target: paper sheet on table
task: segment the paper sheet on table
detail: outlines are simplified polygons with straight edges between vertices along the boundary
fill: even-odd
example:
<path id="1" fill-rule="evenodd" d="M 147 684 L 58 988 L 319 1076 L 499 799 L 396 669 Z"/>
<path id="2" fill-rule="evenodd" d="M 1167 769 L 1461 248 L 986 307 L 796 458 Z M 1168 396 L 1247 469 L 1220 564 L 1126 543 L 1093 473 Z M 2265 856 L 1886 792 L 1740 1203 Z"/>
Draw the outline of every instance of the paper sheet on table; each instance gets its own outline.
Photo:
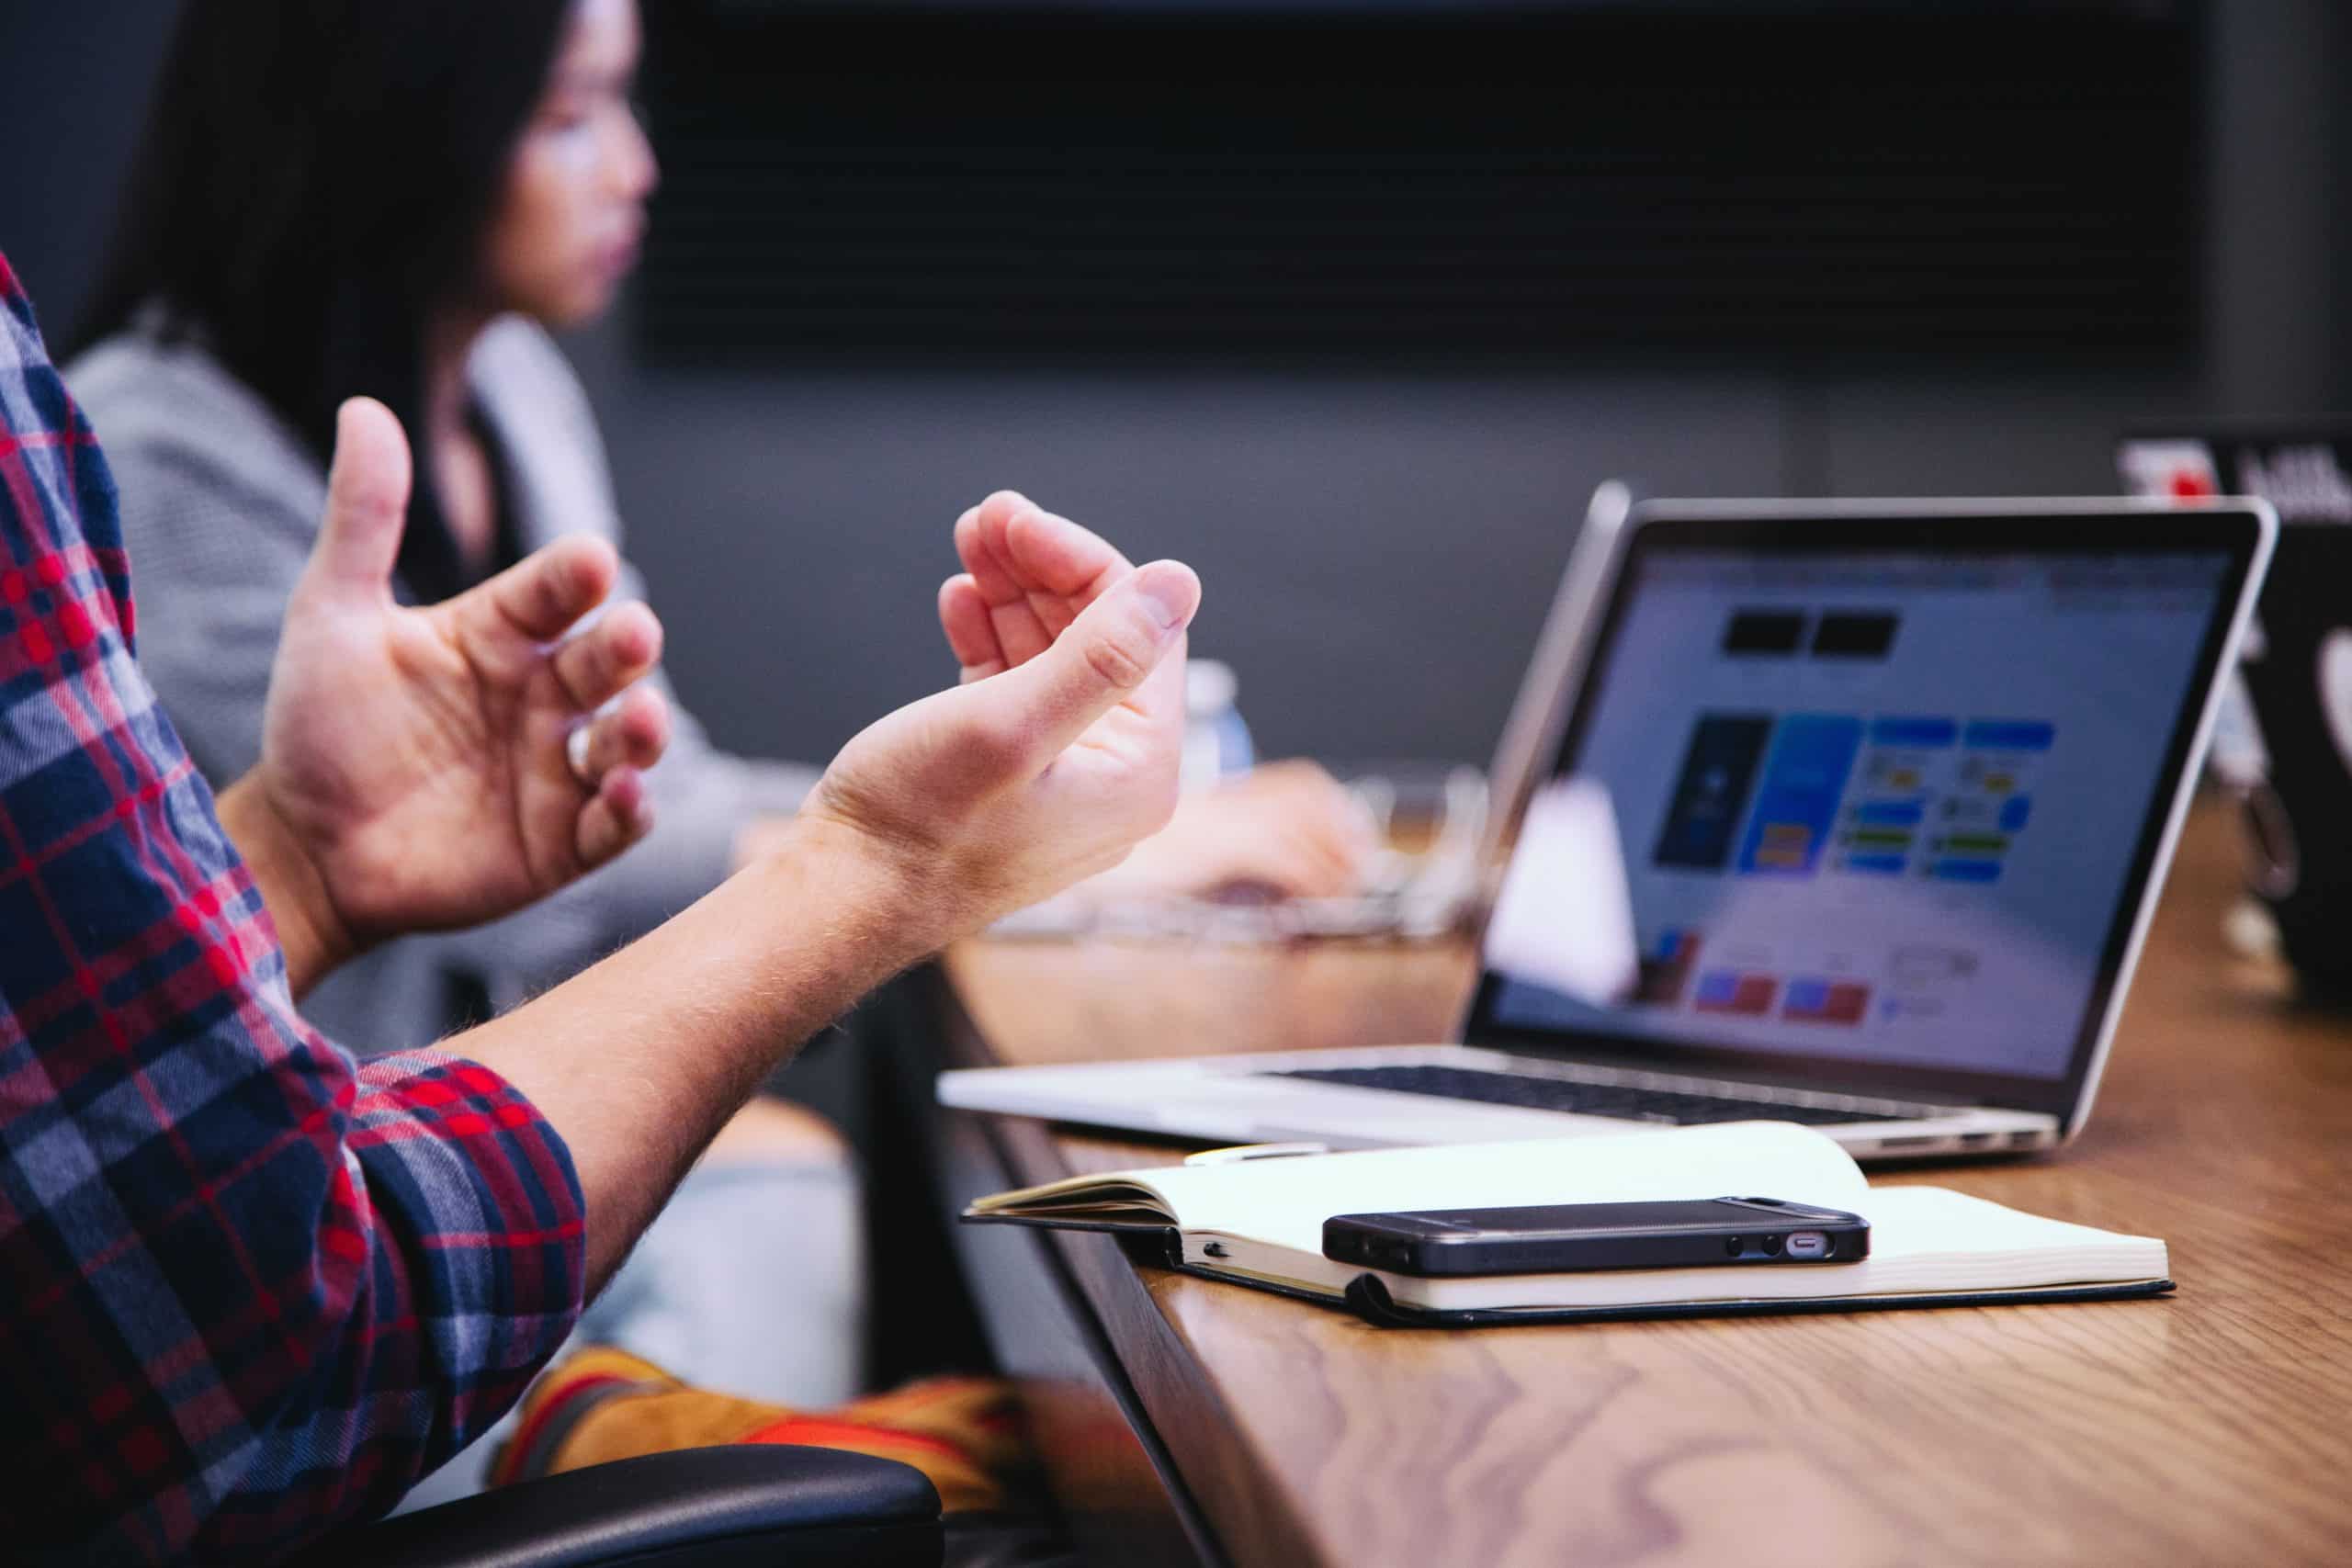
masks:
<path id="1" fill-rule="evenodd" d="M 1534 795 L 1526 811 L 1484 942 L 1485 966 L 1597 1005 L 1614 1002 L 1631 991 L 1637 976 L 1637 945 L 1621 841 L 1608 790 L 1590 779 L 1570 779 L 1547 784 Z"/>

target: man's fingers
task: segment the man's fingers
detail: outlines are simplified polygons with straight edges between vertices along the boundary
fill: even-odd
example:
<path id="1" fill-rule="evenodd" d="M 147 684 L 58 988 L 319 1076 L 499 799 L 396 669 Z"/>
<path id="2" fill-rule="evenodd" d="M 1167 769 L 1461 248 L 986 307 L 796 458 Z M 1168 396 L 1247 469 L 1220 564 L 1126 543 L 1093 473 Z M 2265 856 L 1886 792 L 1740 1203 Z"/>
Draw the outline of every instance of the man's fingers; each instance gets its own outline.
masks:
<path id="1" fill-rule="evenodd" d="M 968 573 L 948 579 L 940 589 L 938 607 L 941 623 L 951 650 L 967 682 L 999 672 L 1007 667 L 989 615 L 989 607 Z"/>
<path id="2" fill-rule="evenodd" d="M 583 869 L 592 869 L 611 860 L 649 833 L 653 822 L 653 807 L 643 776 L 631 767 L 618 767 L 605 774 L 594 796 L 582 808 L 575 829 L 575 852 Z"/>
<path id="3" fill-rule="evenodd" d="M 1059 635 L 1095 597 L 1133 569 L 1125 558 L 1082 526 L 1016 498 L 1017 504 L 982 508 L 979 519 L 980 538 L 991 558 L 1004 565 L 1012 581 L 1019 585 L 1023 603 L 1048 641 Z M 1018 653 L 1008 641 L 1007 651 L 1016 663 L 1030 654 Z"/>
<path id="4" fill-rule="evenodd" d="M 659 660 L 663 640 L 662 625 L 648 605 L 634 601 L 613 608 L 584 631 L 560 644 L 552 654 L 557 678 L 574 705 L 583 711 L 598 708 L 650 671 Z"/>
<path id="5" fill-rule="evenodd" d="M 958 554 L 989 615 L 991 630 L 1006 664 L 1017 666 L 1042 652 L 1099 593 L 1131 570 L 1126 558 L 1093 533 L 1069 520 L 1046 512 L 1015 491 L 999 491 L 959 519 L 955 532 Z"/>
<path id="6" fill-rule="evenodd" d="M 626 767 L 640 771 L 651 768 L 664 753 L 671 735 L 668 705 L 661 693 L 650 687 L 639 687 L 628 693 L 616 706 L 590 722 L 573 754 L 575 770 L 585 784 L 597 785 L 615 768 Z"/>
<path id="7" fill-rule="evenodd" d="M 1141 690 L 1182 638 L 1200 603 L 1201 583 L 1190 568 L 1174 561 L 1158 561 L 1132 572 L 1095 601 L 1044 653 L 1000 677 L 986 687 L 1002 705 L 998 720 L 1021 734 L 1031 755 L 1048 760 L 1073 743 L 1098 718 Z M 1182 723 L 1181 702 L 1175 702 L 1172 721 Z"/>
<path id="8" fill-rule="evenodd" d="M 326 506 L 312 558 L 313 569 L 340 589 L 385 591 L 398 558 L 413 479 L 411 451 L 399 422 L 384 405 L 370 399 L 354 397 L 339 408 Z"/>
<path id="9" fill-rule="evenodd" d="M 1106 541 L 1077 523 L 1032 506 L 1014 509 L 1004 519 L 1001 537 L 1003 552 L 1014 570 L 1023 581 L 1054 595 L 1078 601 L 1079 609 L 1132 569 L 1125 558 Z"/>
<path id="10" fill-rule="evenodd" d="M 609 595 L 618 574 L 618 558 L 609 543 L 591 536 L 575 536 L 552 543 L 461 596 L 456 604 L 479 630 L 503 630 L 537 642 L 554 642 Z"/>
<path id="11" fill-rule="evenodd" d="M 997 533 L 1001 534 L 1001 513 L 1032 504 L 1016 492 L 1007 491 L 996 492 L 960 517 L 953 532 L 960 561 L 990 604 L 1021 598 L 1022 587 L 1012 577 L 1010 561 L 1001 559 L 990 549 L 985 536 L 983 518 L 993 518 Z"/>
<path id="12" fill-rule="evenodd" d="M 989 611 L 992 635 L 1008 667 L 1023 663 L 1051 646 L 1057 628 L 1044 624 L 1032 603 L 1030 585 L 1022 581 L 1003 551 L 1002 522 L 1013 508 L 1027 508 L 1031 503 L 1011 492 L 999 492 L 959 522 L 956 536 L 960 556 Z"/>

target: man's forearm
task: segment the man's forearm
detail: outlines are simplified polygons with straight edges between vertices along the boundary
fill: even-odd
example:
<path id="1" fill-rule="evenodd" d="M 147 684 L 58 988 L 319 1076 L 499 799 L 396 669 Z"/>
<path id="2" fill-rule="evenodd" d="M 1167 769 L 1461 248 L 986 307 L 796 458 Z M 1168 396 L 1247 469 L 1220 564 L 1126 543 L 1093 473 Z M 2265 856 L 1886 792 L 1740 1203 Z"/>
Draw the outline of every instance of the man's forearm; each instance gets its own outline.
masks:
<path id="1" fill-rule="evenodd" d="M 724 1122 L 788 1054 L 847 1009 L 865 992 L 932 950 L 942 930 L 904 876 L 865 849 L 853 829 L 803 818 L 785 844 L 646 937 L 520 1009 L 447 1042 L 447 1048 L 488 1065 L 522 1090 L 567 1141 L 587 1200 L 589 1289 L 599 1289 Z"/>
<path id="2" fill-rule="evenodd" d="M 289 988 L 298 999 L 358 950 L 344 926 L 312 859 L 271 805 L 256 773 L 248 774 L 220 793 L 216 801 L 219 817 L 260 890 L 285 952 Z"/>

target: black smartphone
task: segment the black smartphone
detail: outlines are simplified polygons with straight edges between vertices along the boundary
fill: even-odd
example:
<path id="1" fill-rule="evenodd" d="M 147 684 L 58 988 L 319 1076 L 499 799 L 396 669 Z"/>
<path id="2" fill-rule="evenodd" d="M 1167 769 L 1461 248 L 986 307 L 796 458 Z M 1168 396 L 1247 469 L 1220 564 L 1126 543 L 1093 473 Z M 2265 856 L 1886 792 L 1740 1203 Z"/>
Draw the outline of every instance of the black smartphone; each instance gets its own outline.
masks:
<path id="1" fill-rule="evenodd" d="M 1852 1262 L 1869 1255 L 1869 1222 L 1853 1213 L 1759 1197 L 1726 1197 L 1708 1200 L 1523 1206 L 1339 1215 L 1325 1221 L 1323 1252 L 1332 1259 L 1418 1277 L 1453 1277 L 1631 1269 Z"/>

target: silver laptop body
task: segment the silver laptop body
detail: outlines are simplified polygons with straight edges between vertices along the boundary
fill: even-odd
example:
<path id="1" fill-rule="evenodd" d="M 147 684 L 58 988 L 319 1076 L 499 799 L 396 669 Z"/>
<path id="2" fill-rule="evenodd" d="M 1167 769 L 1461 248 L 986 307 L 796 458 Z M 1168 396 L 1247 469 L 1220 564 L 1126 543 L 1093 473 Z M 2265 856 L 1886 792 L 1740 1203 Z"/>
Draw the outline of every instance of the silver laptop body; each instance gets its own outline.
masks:
<path id="1" fill-rule="evenodd" d="M 2277 536 L 2265 504 L 2225 501 L 2190 509 L 2120 501 L 1642 502 L 1605 486 L 1589 514 L 1494 762 L 1497 843 L 1512 841 L 1481 942 L 1485 968 L 1456 1043 L 948 1072 L 938 1093 L 951 1106 L 1228 1143 L 1309 1142 L 1335 1148 L 1534 1137 L 1755 1117 L 1811 1123 L 1864 1159 L 2004 1153 L 2056 1146 L 2083 1126 L 2188 801 L 2217 703 Z M 1588 952 L 1623 928 L 1627 962 Z M 1595 819 L 1609 823 L 1606 868 L 1590 854 Z"/>

